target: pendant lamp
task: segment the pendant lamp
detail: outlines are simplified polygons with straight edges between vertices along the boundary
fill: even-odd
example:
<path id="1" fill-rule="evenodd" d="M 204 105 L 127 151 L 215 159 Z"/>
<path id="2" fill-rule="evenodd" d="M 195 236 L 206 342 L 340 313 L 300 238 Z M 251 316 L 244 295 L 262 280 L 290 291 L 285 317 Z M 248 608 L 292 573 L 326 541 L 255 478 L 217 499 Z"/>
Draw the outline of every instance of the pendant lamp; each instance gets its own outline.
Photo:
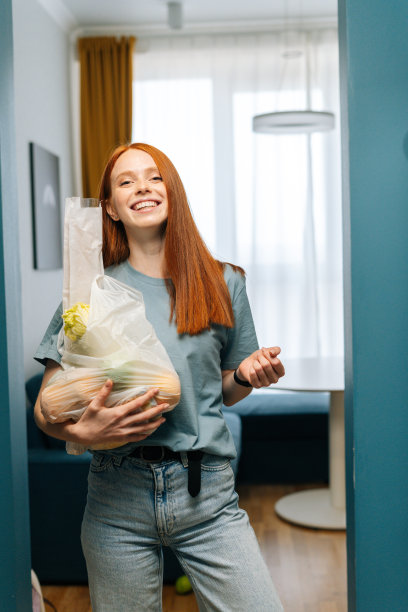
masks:
<path id="1" fill-rule="evenodd" d="M 272 134 L 309 134 L 315 132 L 322 132 L 332 130 L 335 124 L 334 119 L 334 114 L 326 111 L 316 111 L 311 109 L 310 80 L 310 70 L 309 51 L 306 47 L 306 53 L 298 50 L 290 50 L 286 48 L 282 55 L 285 63 L 300 56 L 304 56 L 306 64 L 305 68 L 306 78 L 306 85 L 305 83 L 307 105 L 306 109 L 293 110 L 270 112 L 254 116 L 252 123 L 253 131 L 257 133 Z M 287 21 L 287 6 L 285 1 L 286 24 L 284 33 L 287 47 L 289 29 Z M 285 70 L 285 65 L 284 63 L 282 78 L 280 79 L 282 84 Z"/>
<path id="2" fill-rule="evenodd" d="M 272 112 L 258 115 L 253 118 L 253 131 L 257 133 L 263 133 L 268 134 L 273 133 L 278 134 L 303 133 L 307 133 L 328 131 L 334 128 L 334 113 L 309 110 L 297 110 L 295 111 L 286 111 Z"/>

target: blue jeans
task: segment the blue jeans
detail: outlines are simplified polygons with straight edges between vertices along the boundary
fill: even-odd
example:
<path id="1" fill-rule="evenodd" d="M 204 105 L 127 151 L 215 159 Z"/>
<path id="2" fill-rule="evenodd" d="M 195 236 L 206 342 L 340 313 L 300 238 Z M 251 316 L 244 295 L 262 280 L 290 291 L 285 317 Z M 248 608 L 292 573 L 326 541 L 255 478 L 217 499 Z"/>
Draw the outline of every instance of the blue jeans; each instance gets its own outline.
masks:
<path id="1" fill-rule="evenodd" d="M 200 612 L 277 612 L 283 609 L 261 554 L 258 543 L 246 513 L 238 507 L 238 497 L 234 489 L 234 478 L 229 460 L 211 455 L 203 456 L 201 490 L 197 497 L 191 497 L 187 490 L 187 458 L 183 453 L 183 462 L 173 460 L 151 463 L 132 457 L 118 457 L 95 452 L 90 466 L 88 496 L 82 527 L 81 539 L 87 565 L 91 600 L 93 612 L 160 612 L 162 608 L 162 545 L 170 546 L 178 558 L 194 589 Z"/>

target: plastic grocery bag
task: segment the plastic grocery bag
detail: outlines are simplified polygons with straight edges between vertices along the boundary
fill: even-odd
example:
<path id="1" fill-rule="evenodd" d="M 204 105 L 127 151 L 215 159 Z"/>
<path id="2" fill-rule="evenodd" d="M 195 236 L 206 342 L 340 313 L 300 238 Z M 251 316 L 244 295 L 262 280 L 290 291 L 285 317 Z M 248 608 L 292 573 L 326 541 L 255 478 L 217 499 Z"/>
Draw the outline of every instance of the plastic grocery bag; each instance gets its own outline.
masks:
<path id="1" fill-rule="evenodd" d="M 178 376 L 165 349 L 157 337 L 151 323 L 146 319 L 143 297 L 140 292 L 117 280 L 99 273 L 90 278 L 90 268 L 97 272 L 103 267 L 100 252 L 102 242 L 95 227 L 101 229 L 95 209 L 84 209 L 88 214 L 75 215 L 81 199 L 72 197 L 67 203 L 64 233 L 64 280 L 63 303 L 65 323 L 59 341 L 62 358 L 61 364 L 63 369 L 53 376 L 43 390 L 41 398 L 41 407 L 46 420 L 55 423 L 70 419 L 78 420 L 109 377 L 113 382 L 113 389 L 106 401 L 106 406 L 115 406 L 128 402 L 153 387 L 158 388 L 159 392 L 152 404 L 167 402 L 172 410 L 177 404 L 180 396 L 180 385 Z M 67 452 L 78 455 L 87 449 L 75 443 L 67 443 Z M 92 449 L 115 448 L 121 444 L 95 444 Z M 91 236 L 82 231 L 90 223 Z"/>

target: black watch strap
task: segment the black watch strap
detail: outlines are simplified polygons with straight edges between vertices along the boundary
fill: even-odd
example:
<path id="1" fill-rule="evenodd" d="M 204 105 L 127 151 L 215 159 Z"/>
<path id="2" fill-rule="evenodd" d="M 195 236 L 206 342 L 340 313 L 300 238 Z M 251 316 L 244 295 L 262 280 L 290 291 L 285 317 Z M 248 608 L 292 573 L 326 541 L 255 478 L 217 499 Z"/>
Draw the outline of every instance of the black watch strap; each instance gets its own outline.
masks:
<path id="1" fill-rule="evenodd" d="M 252 388 L 252 385 L 248 381 L 240 379 L 237 375 L 236 370 L 234 370 L 233 376 L 236 383 L 240 385 L 248 388 Z"/>

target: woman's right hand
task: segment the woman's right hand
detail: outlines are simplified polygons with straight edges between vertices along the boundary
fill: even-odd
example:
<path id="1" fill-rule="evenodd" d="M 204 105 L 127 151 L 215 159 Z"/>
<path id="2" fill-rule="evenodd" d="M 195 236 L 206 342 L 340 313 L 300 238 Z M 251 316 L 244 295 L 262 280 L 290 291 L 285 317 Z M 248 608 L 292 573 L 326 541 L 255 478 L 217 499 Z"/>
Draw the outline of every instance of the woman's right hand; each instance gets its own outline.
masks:
<path id="1" fill-rule="evenodd" d="M 112 381 L 108 380 L 88 406 L 77 422 L 71 422 L 66 428 L 71 440 L 88 447 L 114 444 L 119 446 L 131 442 L 138 442 L 145 439 L 153 433 L 165 421 L 161 414 L 169 408 L 169 404 L 163 403 L 147 409 L 145 407 L 158 393 L 159 389 L 151 389 L 142 395 L 120 406 L 107 407 L 105 403 L 113 387 Z"/>

